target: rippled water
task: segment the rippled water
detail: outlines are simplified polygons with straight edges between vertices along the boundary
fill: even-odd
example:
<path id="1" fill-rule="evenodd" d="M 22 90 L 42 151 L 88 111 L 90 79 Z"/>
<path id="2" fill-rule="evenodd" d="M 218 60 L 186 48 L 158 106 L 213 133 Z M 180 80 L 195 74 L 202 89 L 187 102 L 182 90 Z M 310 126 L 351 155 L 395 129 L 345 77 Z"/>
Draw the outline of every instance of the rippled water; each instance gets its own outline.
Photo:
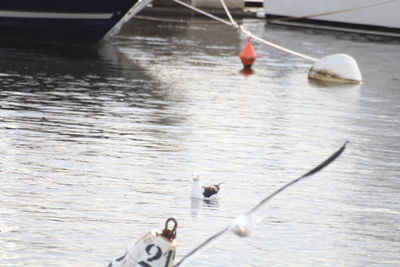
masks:
<path id="1" fill-rule="evenodd" d="M 311 56 L 320 57 L 335 53 L 348 53 L 358 61 L 364 78 L 364 85 L 326 86 L 309 82 L 306 74 L 312 63 L 254 42 L 258 58 L 254 66 L 255 73 L 248 76 L 240 74 L 241 65 L 237 56 L 246 38 L 226 26 L 202 20 L 190 19 L 184 22 L 132 21 L 120 35 L 96 48 L 7 44 L 0 45 L 0 146 L 1 150 L 0 237 L 0 266 L 106 266 L 109 261 L 121 255 L 128 245 L 151 229 L 162 229 L 167 218 L 174 217 L 178 222 L 178 260 L 202 241 L 223 228 L 236 216 L 250 209 L 264 197 L 286 183 L 314 167 L 349 139 L 350 143 L 344 154 L 328 168 L 282 193 L 262 209 L 264 220 L 258 224 L 252 237 L 243 240 L 229 233 L 190 260 L 186 266 L 400 266 L 400 182 L 399 178 L 400 162 L 400 48 L 398 40 L 266 25 L 263 20 L 245 20 L 244 25 L 257 35 Z M 192 173 L 199 173 L 203 183 L 225 182 L 216 201 L 192 203 L 189 196 Z"/>

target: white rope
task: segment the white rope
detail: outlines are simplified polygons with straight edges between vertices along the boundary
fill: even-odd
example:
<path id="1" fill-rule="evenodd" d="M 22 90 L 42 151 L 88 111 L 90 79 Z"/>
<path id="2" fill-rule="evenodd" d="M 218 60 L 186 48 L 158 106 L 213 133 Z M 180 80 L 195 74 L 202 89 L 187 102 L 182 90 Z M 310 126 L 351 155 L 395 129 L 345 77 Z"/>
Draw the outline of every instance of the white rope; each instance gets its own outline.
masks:
<path id="1" fill-rule="evenodd" d="M 318 61 L 319 60 L 315 58 L 286 48 L 282 46 L 280 46 L 274 43 L 268 41 L 257 36 L 253 34 L 249 31 L 247 31 L 244 27 L 240 26 L 240 28 L 246 35 L 263 43 L 270 46 L 285 52 L 307 59 L 314 62 Z"/>
<path id="2" fill-rule="evenodd" d="M 219 21 L 236 29 L 238 29 L 249 37 L 253 38 L 265 44 L 275 48 L 282 51 L 286 52 L 290 54 L 298 56 L 309 60 L 315 62 L 317 61 L 317 59 L 295 51 L 286 48 L 261 38 L 253 34 L 242 26 L 238 26 L 238 25 L 233 19 L 229 11 L 226 7 L 224 0 L 220 0 L 222 5 L 223 5 L 226 12 L 231 20 L 231 22 L 228 21 L 220 18 L 211 14 L 207 12 L 190 5 L 179 0 L 172 0 L 175 2 L 204 15 Z"/>
<path id="3" fill-rule="evenodd" d="M 204 11 L 188 4 L 179 0 L 174 0 L 174 2 L 175 2 L 182 5 L 186 7 L 202 14 L 209 17 L 221 22 L 230 26 L 234 26 L 231 23 L 218 17 Z"/>
<path id="4" fill-rule="evenodd" d="M 227 15 L 230 20 L 230 21 L 234 28 L 237 28 L 235 29 L 239 28 L 238 24 L 236 23 L 231 14 L 229 11 L 229 10 L 226 5 L 224 0 L 220 0 L 221 3 L 224 9 L 227 14 Z"/>
<path id="5" fill-rule="evenodd" d="M 113 26 L 105 36 L 105 40 L 106 39 L 119 33 L 123 25 L 127 22 L 132 19 L 133 15 L 134 16 L 149 4 L 153 1 L 151 0 L 140 0 L 136 2 L 120 20 L 116 25 Z"/>

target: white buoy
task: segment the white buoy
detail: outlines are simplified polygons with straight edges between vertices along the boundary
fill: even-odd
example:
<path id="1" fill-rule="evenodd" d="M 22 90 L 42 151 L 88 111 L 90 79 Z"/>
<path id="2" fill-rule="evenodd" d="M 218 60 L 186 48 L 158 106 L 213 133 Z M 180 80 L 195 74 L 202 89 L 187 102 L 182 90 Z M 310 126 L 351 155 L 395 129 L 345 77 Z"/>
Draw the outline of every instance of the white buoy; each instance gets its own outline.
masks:
<path id="1" fill-rule="evenodd" d="M 346 54 L 336 54 L 332 55 L 326 56 L 319 60 L 311 67 L 309 71 L 308 78 L 311 79 L 320 80 L 328 82 L 345 83 L 353 83 L 357 84 L 362 82 L 362 78 L 360 70 L 357 63 L 354 58 Z"/>
<path id="2" fill-rule="evenodd" d="M 107 267 L 140 267 L 144 266 L 159 267 L 173 267 L 176 250 L 176 244 L 175 240 L 177 223 L 175 219 L 169 218 L 166 223 L 165 229 L 161 233 L 155 230 L 150 231 L 129 247 L 124 255 L 112 261 Z M 175 225 L 172 231 L 168 229 L 168 223 L 172 221 Z"/>

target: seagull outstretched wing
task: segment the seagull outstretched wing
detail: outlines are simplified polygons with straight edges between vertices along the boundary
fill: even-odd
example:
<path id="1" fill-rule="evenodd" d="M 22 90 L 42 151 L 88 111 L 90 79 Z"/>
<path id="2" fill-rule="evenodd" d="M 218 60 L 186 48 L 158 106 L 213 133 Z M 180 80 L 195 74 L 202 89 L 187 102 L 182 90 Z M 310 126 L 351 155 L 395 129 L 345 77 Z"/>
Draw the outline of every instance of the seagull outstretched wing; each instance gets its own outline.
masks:
<path id="1" fill-rule="evenodd" d="M 278 194 L 297 182 L 318 172 L 330 164 L 338 158 L 342 154 L 346 147 L 349 141 L 346 141 L 340 149 L 339 149 L 329 157 L 317 166 L 311 170 L 299 177 L 286 184 L 269 195 L 261 201 L 253 208 L 248 212 L 243 215 L 245 216 L 249 216 L 255 211 L 267 203 L 271 199 Z M 173 266 L 178 267 L 188 258 L 194 254 L 202 248 L 211 242 L 215 240 L 221 236 L 231 228 L 231 226 L 227 226 L 227 227 L 210 237 L 191 251 L 183 257 L 182 257 L 178 263 Z M 248 236 L 245 234 L 237 233 L 242 236 Z"/>

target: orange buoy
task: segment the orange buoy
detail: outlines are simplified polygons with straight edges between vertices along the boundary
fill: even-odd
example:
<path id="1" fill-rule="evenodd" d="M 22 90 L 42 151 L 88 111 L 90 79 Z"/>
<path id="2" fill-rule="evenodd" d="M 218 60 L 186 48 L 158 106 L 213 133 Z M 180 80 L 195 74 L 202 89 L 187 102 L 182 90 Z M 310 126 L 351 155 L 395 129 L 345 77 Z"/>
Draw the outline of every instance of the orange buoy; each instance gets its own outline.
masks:
<path id="1" fill-rule="evenodd" d="M 239 56 L 244 66 L 244 68 L 250 69 L 252 65 L 256 59 L 256 54 L 254 49 L 251 43 L 251 37 L 248 37 L 246 43 Z"/>

